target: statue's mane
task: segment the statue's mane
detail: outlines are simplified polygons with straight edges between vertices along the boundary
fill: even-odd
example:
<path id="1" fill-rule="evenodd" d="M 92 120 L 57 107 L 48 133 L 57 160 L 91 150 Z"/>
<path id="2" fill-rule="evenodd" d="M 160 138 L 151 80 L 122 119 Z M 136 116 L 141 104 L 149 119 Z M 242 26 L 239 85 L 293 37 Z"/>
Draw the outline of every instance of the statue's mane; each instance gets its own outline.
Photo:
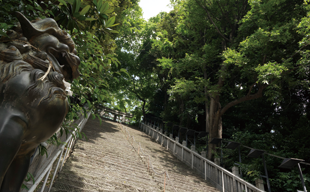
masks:
<path id="1" fill-rule="evenodd" d="M 62 79 L 63 81 L 63 76 L 57 72 L 50 72 L 44 80 L 39 79 L 46 73 L 40 69 L 36 69 L 28 63 L 22 60 L 15 60 L 8 63 L 9 62 L 0 61 L 0 84 L 5 85 L 9 84 L 9 80 L 19 75 L 23 72 L 29 72 L 30 78 L 30 83 L 23 94 L 28 96 L 32 95 L 41 96 L 39 97 L 33 97 L 37 99 L 33 101 L 31 105 L 34 106 L 39 106 L 42 102 L 50 100 L 54 95 L 56 93 L 63 95 L 65 97 L 66 95 L 63 84 Z M 4 97 L 4 101 L 14 100 L 15 98 L 8 94 L 5 94 L 6 90 L 3 91 Z"/>
<path id="2" fill-rule="evenodd" d="M 6 82 L 17 75 L 24 71 L 29 71 L 33 70 L 33 67 L 28 63 L 22 60 L 15 60 L 15 61 L 8 63 L 4 62 L 0 62 L 0 79 L 1 83 L 5 83 Z"/>
<path id="3" fill-rule="evenodd" d="M 62 96 L 66 97 L 65 87 L 63 82 L 64 78 L 63 74 L 50 70 L 51 61 L 48 57 L 46 52 L 38 49 L 32 42 L 37 37 L 43 34 L 48 34 L 57 38 L 58 41 L 67 45 L 73 54 L 75 51 L 75 45 L 69 34 L 59 28 L 55 20 L 50 18 L 40 19 L 30 22 L 25 16 L 20 13 L 16 13 L 19 23 L 14 29 L 7 32 L 8 37 L 0 39 L 0 87 L 10 84 L 10 80 L 24 72 L 29 72 L 30 82 L 22 94 L 27 95 L 31 98 L 37 98 L 30 104 L 33 106 L 38 106 L 43 102 L 48 101 L 53 98 L 54 95 Z M 2 101 L 12 101 L 15 99 L 8 94 L 5 94 L 7 90 L 5 88 L 3 91 L 4 96 Z"/>

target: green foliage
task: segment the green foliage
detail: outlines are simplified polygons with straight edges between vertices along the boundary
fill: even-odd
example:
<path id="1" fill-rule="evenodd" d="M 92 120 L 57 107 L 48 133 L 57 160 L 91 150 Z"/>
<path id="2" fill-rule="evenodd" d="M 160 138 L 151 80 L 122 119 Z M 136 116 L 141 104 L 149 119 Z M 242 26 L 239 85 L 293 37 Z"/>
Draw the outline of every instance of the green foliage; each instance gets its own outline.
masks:
<path id="1" fill-rule="evenodd" d="M 221 1 L 177 0 L 172 3 L 175 9 L 168 13 L 161 13 L 144 23 L 139 20 L 139 14 L 133 15 L 137 22 L 129 19 L 126 23 L 128 28 L 122 28 L 126 34 L 118 42 L 123 48 L 118 54 L 120 65 L 118 69 L 125 68 L 130 76 L 124 77 L 126 81 L 118 80 L 125 85 L 122 90 L 127 89 L 136 92 L 135 96 L 141 101 L 145 100 L 145 110 L 162 117 L 165 121 L 169 121 L 189 128 L 202 131 L 206 130 L 206 122 L 213 123 L 213 119 L 218 113 L 223 125 L 223 137 L 238 141 L 248 146 L 265 150 L 271 153 L 286 157 L 292 157 L 309 159 L 310 155 L 305 151 L 308 146 L 305 139 L 308 135 L 302 136 L 308 129 L 306 117 L 310 115 L 308 98 L 309 84 L 309 37 L 310 33 L 309 2 L 281 0 L 237 1 L 225 0 Z M 267 162 L 274 191 L 283 191 L 274 178 L 281 178 L 282 188 L 285 182 L 284 178 L 295 172 L 284 172 L 277 168 L 279 160 L 268 157 Z M 246 159 L 240 166 L 244 173 L 246 179 L 251 182 L 263 172 L 261 160 Z M 225 166 L 231 166 L 238 161 L 236 151 L 225 151 L 229 156 L 225 162 Z M 218 133 L 219 124 L 213 124 L 214 132 Z M 288 184 L 288 188 L 296 191 L 298 187 Z M 249 151 L 242 149 L 243 158 Z M 291 183 L 299 183 L 296 177 Z M 208 109 L 209 119 L 205 117 Z M 302 142 L 296 140 L 302 137 Z M 291 114 L 295 118 L 288 118 Z M 300 147 L 289 147 L 298 145 Z M 285 177 L 278 174 L 283 173 Z"/>
<path id="2" fill-rule="evenodd" d="M 25 181 L 26 182 L 32 181 L 33 185 L 35 182 L 35 180 L 32 174 L 28 172 L 26 176 Z M 29 188 L 24 184 L 23 183 L 21 189 L 25 189 L 29 190 Z"/>
<path id="3" fill-rule="evenodd" d="M 21 6 L 15 6 L 19 1 L 3 1 L 0 10 L 0 23 L 1 29 L 0 36 L 5 36 L 5 32 L 13 27 L 16 21 L 12 13 L 18 10 L 34 19 L 38 17 L 54 17 L 62 28 L 69 31 L 76 44 L 78 54 L 81 59 L 80 71 L 83 75 L 72 82 L 72 88 L 76 98 L 69 98 L 71 107 L 60 133 L 71 134 L 73 127 L 68 127 L 78 116 L 78 112 L 88 113 L 83 107 L 86 103 L 95 118 L 95 106 L 101 104 L 125 112 L 132 111 L 136 123 L 140 121 L 142 115 L 149 112 L 161 117 L 165 120 L 199 131 L 206 131 L 206 122 L 213 122 L 206 117 L 206 109 L 212 115 L 220 114 L 223 130 L 223 138 L 238 141 L 245 145 L 265 150 L 270 153 L 286 157 L 310 159 L 308 140 L 310 111 L 309 102 L 309 80 L 310 10 L 309 1 L 287 0 L 252 0 L 248 1 L 228 0 L 215 1 L 185 0 L 171 1 L 174 8 L 170 13 L 161 13 L 146 22 L 142 18 L 142 11 L 135 0 L 117 1 L 96 0 L 90 1 L 73 0 L 43 1 L 39 3 L 29 0 L 20 1 Z M 273 191 L 282 191 L 284 187 L 288 191 L 296 191 L 300 186 L 297 175 L 297 170 L 285 171 L 278 169 L 279 159 L 266 158 Z M 251 182 L 263 172 L 261 159 L 244 159 L 240 166 L 247 180 Z M 225 157 L 225 166 L 229 167 L 238 161 L 236 151 L 224 150 Z M 49 141 L 59 145 L 57 137 L 53 136 Z M 247 156 L 248 150 L 242 149 L 242 157 Z M 305 174 L 307 186 L 309 175 Z M 79 97 L 80 103 L 74 100 Z M 222 112 L 225 107 L 230 109 Z M 218 124 L 212 126 L 218 129 Z M 80 132 L 76 136 L 83 136 Z M 305 172 L 310 170 L 306 167 Z"/>

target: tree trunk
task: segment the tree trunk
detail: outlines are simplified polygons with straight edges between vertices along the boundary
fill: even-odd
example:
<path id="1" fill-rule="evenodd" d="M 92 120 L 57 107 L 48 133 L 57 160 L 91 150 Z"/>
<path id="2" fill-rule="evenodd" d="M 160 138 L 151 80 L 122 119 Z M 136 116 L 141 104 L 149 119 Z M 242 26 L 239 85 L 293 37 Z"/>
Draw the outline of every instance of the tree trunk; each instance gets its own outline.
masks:
<path id="1" fill-rule="evenodd" d="M 142 108 L 143 115 L 145 118 L 146 113 L 145 115 L 145 107 L 146 101 L 145 100 L 141 100 L 143 101 Z"/>
<path id="2" fill-rule="evenodd" d="M 213 159 L 214 157 L 214 152 L 217 152 L 216 147 L 218 147 L 221 145 L 219 144 L 211 144 L 210 141 L 215 138 L 222 138 L 222 119 L 220 115 L 220 111 L 218 111 L 214 114 L 215 121 L 214 121 L 212 126 L 209 127 L 211 127 L 211 131 L 209 133 L 208 156 L 209 159 Z"/>
<path id="3" fill-rule="evenodd" d="M 210 106 L 210 110 L 209 114 L 210 114 L 209 122 L 209 130 L 208 158 L 213 160 L 214 154 L 212 154 L 212 151 L 216 151 L 216 147 L 221 145 L 210 144 L 210 141 L 215 138 L 222 138 L 222 115 L 230 108 L 240 103 L 255 99 L 262 97 L 263 90 L 269 85 L 258 85 L 258 90 L 255 94 L 251 94 L 252 89 L 256 84 L 257 83 L 253 83 L 249 88 L 248 94 L 240 98 L 233 101 L 232 101 L 222 108 L 219 101 L 219 96 L 214 97 L 216 98 L 211 98 Z"/>
<path id="4" fill-rule="evenodd" d="M 205 100 L 205 104 L 206 120 L 206 132 L 210 132 L 209 123 L 209 114 L 208 99 L 209 101 L 208 97 L 207 86 L 204 87 Z M 207 82 L 207 74 L 206 65 L 204 65 L 203 68 L 204 76 L 204 78 Z"/>
<path id="5" fill-rule="evenodd" d="M 216 152 L 216 147 L 220 145 L 218 144 L 211 144 L 210 141 L 215 138 L 222 138 L 222 125 L 221 112 L 221 108 L 219 102 L 219 96 L 215 97 L 217 98 L 211 98 L 210 109 L 209 127 L 209 131 L 208 150 L 208 157 L 209 159 L 213 159 L 214 155 L 213 153 Z"/>

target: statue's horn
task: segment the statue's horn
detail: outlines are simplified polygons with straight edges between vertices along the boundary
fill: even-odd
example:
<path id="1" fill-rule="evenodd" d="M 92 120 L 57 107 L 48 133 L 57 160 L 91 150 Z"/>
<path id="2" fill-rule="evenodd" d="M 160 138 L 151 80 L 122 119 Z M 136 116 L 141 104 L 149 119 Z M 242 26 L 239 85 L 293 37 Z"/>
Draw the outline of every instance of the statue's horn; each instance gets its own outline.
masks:
<path id="1" fill-rule="evenodd" d="M 18 12 L 16 12 L 16 16 L 19 21 L 20 22 L 24 37 L 25 36 L 29 41 L 33 36 L 37 36 L 40 35 L 44 33 L 55 34 L 57 29 L 59 28 L 55 20 L 51 19 L 50 18 L 41 20 L 35 23 L 30 22 L 22 13 Z"/>

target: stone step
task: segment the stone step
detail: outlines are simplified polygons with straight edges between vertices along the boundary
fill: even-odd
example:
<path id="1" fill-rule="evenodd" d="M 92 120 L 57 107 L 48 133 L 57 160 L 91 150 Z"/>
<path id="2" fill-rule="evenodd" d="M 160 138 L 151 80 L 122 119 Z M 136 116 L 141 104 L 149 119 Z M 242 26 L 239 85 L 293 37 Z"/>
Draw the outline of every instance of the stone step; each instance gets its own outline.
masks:
<path id="1" fill-rule="evenodd" d="M 78 149 L 77 148 L 74 152 L 74 153 L 76 156 L 80 156 L 84 158 L 92 158 L 100 161 L 104 161 L 108 159 L 116 159 L 118 163 L 119 162 L 122 163 L 126 163 L 135 165 L 139 167 L 142 162 L 142 159 L 144 160 L 145 158 L 146 160 L 149 158 L 141 156 L 143 157 L 142 158 L 137 154 L 133 154 L 126 156 L 121 156 L 116 154 L 110 153 L 101 152 L 95 151 L 82 151 Z M 129 158 L 130 157 L 132 158 Z"/>
<path id="2" fill-rule="evenodd" d="M 115 164 L 120 163 L 125 163 L 127 164 L 138 168 L 142 166 L 141 165 L 142 162 L 139 158 L 139 162 L 129 162 L 130 158 L 123 158 L 123 156 L 119 156 L 111 153 L 108 153 L 96 151 L 82 151 L 78 149 L 76 149 L 74 153 L 74 156 L 81 156 L 81 158 L 91 158 L 100 161 L 109 163 L 109 159 L 117 159 L 112 162 L 110 162 L 111 163 Z M 187 174 L 186 176 L 182 175 L 181 176 L 177 174 L 173 173 L 169 174 L 174 178 L 184 178 L 195 177 L 195 178 L 199 175 L 193 174 Z M 164 171 L 163 170 L 161 166 L 161 168 L 157 168 L 155 163 L 155 168 L 154 166 L 155 171 L 160 172 Z"/>
<path id="3" fill-rule="evenodd" d="M 174 157 L 161 146 L 148 136 L 138 130 L 127 127 L 126 131 L 121 125 L 104 119 L 101 125 L 98 120 L 89 120 L 86 125 L 83 132 L 86 134 L 87 139 L 78 140 L 71 155 L 59 175 L 53 187 L 54 192 L 59 191 L 67 192 L 71 191 L 78 192 L 103 191 L 101 192 L 112 191 L 146 191 L 155 192 L 163 191 L 164 187 L 164 176 L 155 174 L 148 170 L 148 157 L 143 155 L 141 158 L 137 152 L 140 142 L 145 153 L 151 156 L 151 161 L 156 172 L 168 171 L 171 180 L 176 188 L 177 192 L 201 191 L 214 192 L 219 192 L 211 187 L 192 170 Z M 175 192 L 174 188 L 166 178 L 166 183 L 165 190 L 168 192 Z M 132 135 L 133 135 L 136 141 L 133 145 L 128 140 L 127 135 L 127 131 Z"/>
<path id="4" fill-rule="evenodd" d="M 115 182 L 107 183 L 107 182 L 102 185 L 104 186 L 96 186 L 89 184 L 85 185 L 84 183 L 80 184 L 82 183 L 74 181 L 73 182 L 69 180 L 62 180 L 64 181 L 59 181 L 56 183 L 54 185 L 51 190 L 51 192 L 102 192 L 121 191 L 130 192 L 139 191 L 137 192 L 148 191 L 144 189 L 138 189 L 133 187 L 129 184 L 123 184 Z M 81 186 L 83 187 L 78 187 Z M 86 187 L 87 189 L 84 188 Z M 147 190 L 150 191 L 152 190 Z"/>
<path id="5" fill-rule="evenodd" d="M 132 165 L 127 165 L 129 164 L 123 165 L 122 164 L 122 163 L 114 161 L 115 162 L 111 162 L 101 159 L 98 160 L 100 161 L 99 163 L 97 162 L 94 164 L 99 165 L 101 161 L 102 163 L 107 164 L 111 164 L 115 166 L 113 170 L 120 171 L 124 169 L 134 171 L 138 169 L 146 174 L 145 168 L 140 169 L 139 166 L 141 166 L 141 164 L 132 164 L 136 167 L 132 167 Z M 183 189 L 191 189 L 194 187 L 193 184 L 188 182 L 189 180 L 190 182 L 190 177 L 180 176 L 176 174 L 172 174 L 174 175 L 170 175 L 171 180 L 175 183 L 187 183 L 186 185 L 180 184 L 184 187 L 180 187 Z M 98 161 L 95 159 L 91 159 L 91 161 L 90 162 L 88 157 L 81 156 L 79 159 L 83 159 L 83 162 L 86 162 L 88 166 L 89 165 L 94 161 Z M 204 182 L 200 182 L 202 183 L 201 187 L 200 184 L 196 183 L 194 184 L 197 186 L 200 188 L 204 186 Z M 162 170 L 158 169 L 156 167 L 154 168 L 156 172 L 162 172 Z M 72 157 L 71 160 L 74 161 L 76 157 Z M 73 153 L 79 154 L 78 150 Z M 96 155 L 93 157 L 95 158 L 98 156 Z M 157 176 L 156 174 L 153 174 L 153 176 Z M 161 178 L 163 178 L 163 176 L 159 176 Z M 159 181 L 162 182 L 163 184 L 163 181 Z M 196 182 L 198 182 L 197 179 Z M 113 159 L 115 158 L 110 158 Z"/>
<path id="6" fill-rule="evenodd" d="M 119 158 L 125 161 L 128 160 L 132 160 L 139 159 L 137 152 L 133 149 L 132 148 L 122 152 L 115 152 L 112 150 L 105 149 L 105 150 L 92 149 L 86 150 L 82 149 L 79 147 L 75 147 L 75 150 L 73 151 L 83 153 L 88 156 L 100 155 L 102 157 L 114 157 Z M 113 149 L 116 150 L 117 150 L 117 148 Z"/>
<path id="7" fill-rule="evenodd" d="M 77 173 L 85 175 L 90 175 L 90 176 L 102 179 L 106 179 L 112 177 L 118 177 L 115 179 L 121 178 L 130 179 L 128 180 L 136 179 L 137 182 L 147 185 L 157 185 L 153 180 L 153 179 L 147 172 L 145 173 L 138 172 L 136 171 L 128 172 L 128 170 L 126 170 L 120 169 L 116 167 L 102 167 L 104 168 L 99 167 L 95 169 L 92 167 L 87 166 L 79 163 L 69 162 L 68 161 L 68 165 L 66 169 L 64 167 L 63 172 L 64 174 L 69 173 Z M 112 174 L 109 173 L 114 173 Z"/>
<path id="8" fill-rule="evenodd" d="M 126 186 L 127 189 L 129 185 L 130 187 L 139 191 L 145 190 L 152 191 L 156 191 L 157 187 L 159 186 L 155 183 L 145 183 L 137 182 L 138 178 L 123 177 L 119 177 L 120 175 L 113 176 L 114 173 L 98 174 L 96 172 L 96 175 L 91 175 L 95 172 L 88 173 L 79 171 L 80 170 L 74 170 L 75 175 L 71 172 L 65 171 L 60 178 L 62 182 L 64 181 L 69 184 L 76 183 L 76 187 L 83 187 L 87 186 L 88 188 L 99 189 L 103 189 L 107 190 L 109 189 L 112 191 L 116 189 L 115 185 L 116 186 Z"/>
<path id="9" fill-rule="evenodd" d="M 117 167 L 119 169 L 126 169 L 129 171 L 138 171 L 142 172 L 147 173 L 147 168 L 142 161 L 138 162 L 122 162 L 117 159 L 113 160 L 109 159 L 104 159 L 99 157 L 97 158 L 84 157 L 82 156 L 78 153 L 74 153 L 72 157 L 71 156 L 70 161 L 77 162 L 84 164 L 90 165 L 94 168 L 108 165 L 108 166 L 112 167 L 111 166 Z"/>

